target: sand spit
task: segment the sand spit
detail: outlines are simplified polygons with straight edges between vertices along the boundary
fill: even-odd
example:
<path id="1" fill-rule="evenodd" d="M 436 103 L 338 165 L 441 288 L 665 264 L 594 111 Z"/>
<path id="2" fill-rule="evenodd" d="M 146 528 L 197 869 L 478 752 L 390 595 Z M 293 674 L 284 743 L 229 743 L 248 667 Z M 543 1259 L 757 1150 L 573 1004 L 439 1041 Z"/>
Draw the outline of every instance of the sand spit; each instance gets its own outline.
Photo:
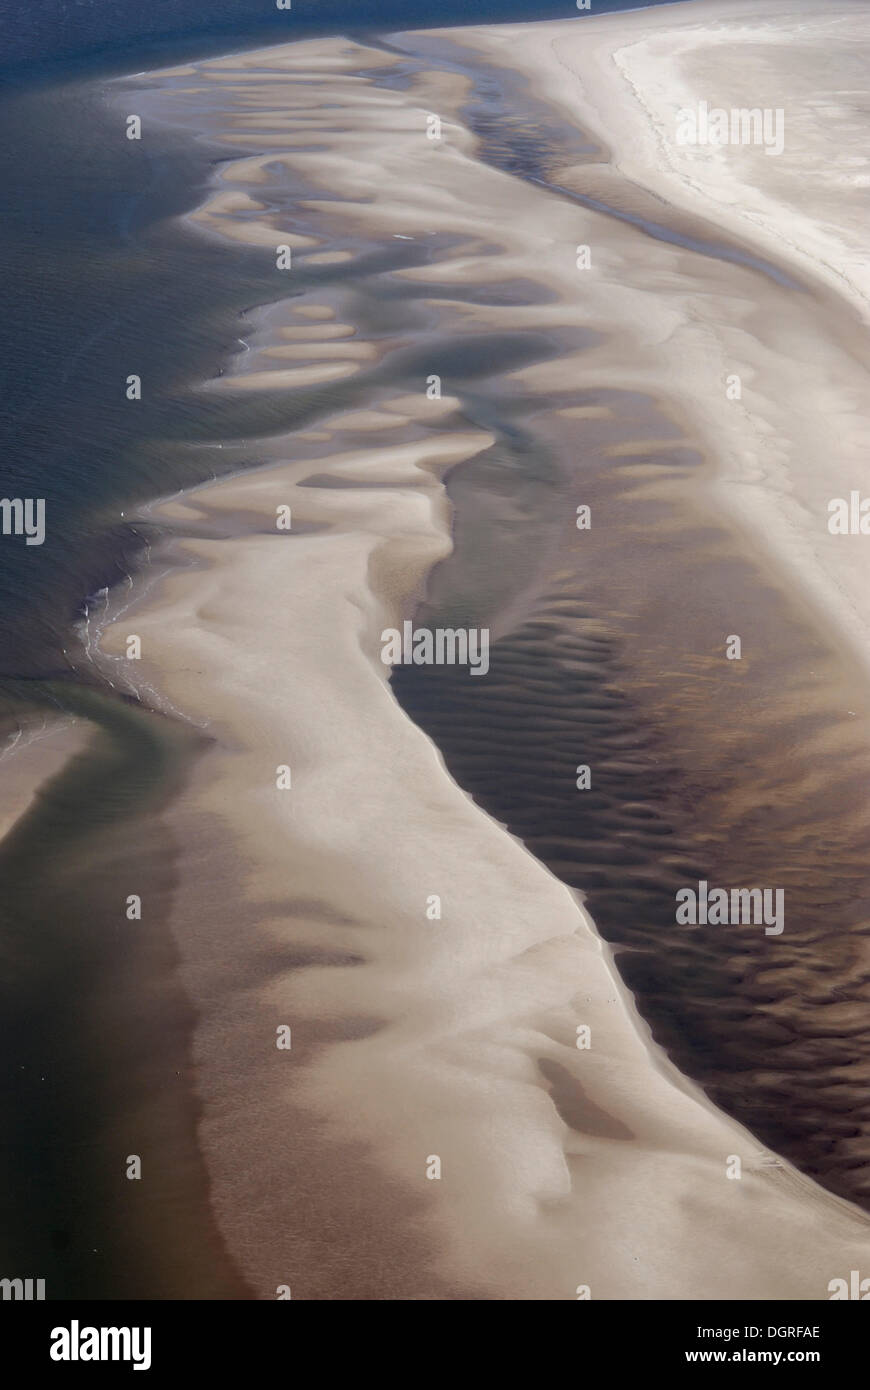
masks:
<path id="1" fill-rule="evenodd" d="M 403 486 L 398 451 L 373 450 L 336 463 L 341 472 L 391 469 L 390 488 L 313 489 L 300 465 L 275 466 L 186 496 L 185 515 L 216 530 L 241 514 L 260 527 L 241 537 L 174 542 L 194 567 L 170 574 L 135 618 L 149 668 L 177 706 L 207 718 L 217 745 L 172 817 L 186 850 L 175 920 L 187 984 L 202 1014 L 195 1047 L 205 1116 L 201 1130 L 220 1227 L 247 1280 L 264 1297 L 289 1283 L 297 1296 L 341 1298 L 451 1296 L 570 1299 L 586 1284 L 595 1298 L 825 1297 L 828 1279 L 866 1256 L 867 1222 L 769 1154 L 702 1100 L 651 1046 L 579 902 L 453 785 L 430 742 L 397 710 L 379 656 L 381 631 L 400 621 L 403 601 L 449 544 L 441 488 L 419 485 L 426 450 L 406 448 Z M 300 523 L 326 528 L 309 535 L 269 534 L 277 508 L 287 505 Z M 488 443 L 447 437 L 451 457 Z M 279 1026 L 292 1027 L 292 1051 L 275 1051 Z M 745 1165 L 741 1182 L 725 1177 L 733 1154 Z M 116 628 L 103 639 L 108 651 L 121 650 L 124 633 Z M 289 765 L 293 786 L 278 791 L 275 773 Z M 433 894 L 441 899 L 441 920 L 426 917 Z M 583 1027 L 591 1028 L 591 1049 L 576 1046 Z M 441 1180 L 425 1176 L 437 1155 Z"/>
<path id="2" fill-rule="evenodd" d="M 680 1077 L 648 1039 L 580 902 L 457 788 L 432 743 L 398 709 L 380 658 L 381 633 L 410 613 L 432 566 L 450 552 L 449 513 L 439 475 L 492 445 L 492 431 L 426 397 L 429 375 L 441 375 L 444 397 L 466 393 L 473 346 L 496 366 L 520 326 L 535 366 L 519 360 L 506 384 L 534 395 L 619 383 L 661 393 L 698 439 L 721 431 L 725 464 L 749 457 L 767 481 L 777 426 L 766 415 L 804 401 L 807 460 L 821 437 L 813 413 L 822 399 L 837 412 L 849 458 L 862 439 L 848 396 L 858 372 L 838 338 L 824 337 L 792 365 L 764 311 L 765 284 L 752 269 L 690 264 L 684 252 L 651 241 L 647 263 L 632 267 L 635 232 L 530 186 L 475 159 L 475 139 L 460 121 L 454 75 L 426 74 L 424 108 L 414 86 L 378 87 L 370 72 L 395 60 L 346 41 L 315 41 L 159 75 L 154 110 L 241 149 L 239 162 L 222 165 L 206 232 L 264 247 L 293 233 L 319 241 L 311 255 L 350 254 L 340 281 L 309 280 L 301 245 L 294 296 L 261 317 L 220 390 L 293 387 L 270 378 L 287 328 L 354 323 L 355 337 L 308 339 L 317 372 L 333 371 L 343 343 L 376 343 L 378 356 L 346 380 L 310 382 L 322 395 L 316 429 L 257 443 L 271 466 L 198 490 L 151 514 L 177 532 L 158 562 L 183 562 L 102 638 L 106 654 L 120 656 L 134 615 L 147 679 L 216 740 L 170 818 L 183 849 L 173 921 L 187 987 L 200 1015 L 195 1044 L 203 1118 L 200 1132 L 220 1230 L 247 1281 L 263 1298 L 290 1284 L 294 1297 L 359 1298 L 646 1298 L 826 1298 L 829 1281 L 868 1261 L 868 1220 L 773 1157 Z M 418 306 L 416 355 L 399 371 L 399 345 L 366 326 L 354 259 L 399 236 L 424 254 L 388 279 Z M 721 384 L 736 355 L 757 394 L 735 413 Z M 426 137 L 436 92 L 443 93 L 442 140 Z M 384 438 L 361 411 L 401 415 Z M 225 199 L 255 184 L 266 211 Z M 577 243 L 593 246 L 593 270 L 577 272 Z M 289 173 L 306 182 L 304 206 L 285 188 Z M 615 43 L 633 32 L 627 15 L 610 25 Z M 292 1049 L 275 1047 L 283 1027 L 292 1028 Z M 275 523 L 287 507 L 294 518 L 289 533 Z M 702 420 L 677 402 L 702 400 Z"/>

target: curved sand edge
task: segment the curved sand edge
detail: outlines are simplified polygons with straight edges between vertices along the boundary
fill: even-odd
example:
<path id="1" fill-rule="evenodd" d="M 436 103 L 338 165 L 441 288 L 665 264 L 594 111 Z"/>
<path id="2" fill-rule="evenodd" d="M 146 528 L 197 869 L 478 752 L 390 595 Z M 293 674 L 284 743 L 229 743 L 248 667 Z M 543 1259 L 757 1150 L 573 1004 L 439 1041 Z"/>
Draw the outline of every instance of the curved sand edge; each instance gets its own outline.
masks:
<path id="1" fill-rule="evenodd" d="M 398 1192 L 415 1190 L 440 1279 L 479 1297 L 569 1299 L 585 1284 L 596 1298 L 825 1298 L 828 1281 L 866 1255 L 868 1221 L 780 1162 L 776 1167 L 750 1136 L 703 1101 L 648 1041 L 615 976 L 609 954 L 572 895 L 470 802 L 446 775 L 438 753 L 393 701 L 379 655 L 381 630 L 400 622 L 405 597 L 449 544 L 441 487 L 420 488 L 414 449 L 407 449 L 407 487 L 331 491 L 302 487 L 308 468 L 263 469 L 186 494 L 183 511 L 215 525 L 239 512 L 262 517 L 262 534 L 174 543 L 196 567 L 173 573 L 134 615 L 147 663 L 174 704 L 208 721 L 218 744 L 175 817 L 188 846 L 204 823 L 217 826 L 207 853 L 188 851 L 187 897 L 175 920 L 188 986 L 201 1014 L 197 1053 L 206 1118 L 202 1133 L 220 1226 L 245 1275 L 264 1297 L 286 1281 L 304 1297 L 310 1255 L 300 1262 L 298 1194 L 282 1182 L 279 1155 L 298 1140 L 300 1117 L 376 1165 Z M 237 849 L 246 917 L 241 927 L 221 888 L 219 858 L 223 840 Z M 275 1059 L 274 1028 L 286 1022 L 300 1051 L 326 1022 L 344 1036 L 299 1065 L 296 1049 Z M 329 525 L 320 535 L 266 534 L 277 507 L 286 503 L 301 522 Z M 276 790 L 275 768 L 292 766 L 292 790 Z M 255 989 L 238 988 L 252 960 L 260 962 Z M 441 895 L 443 919 L 426 920 L 427 898 Z M 122 650 L 126 626 L 106 635 L 106 651 Z M 731 1155 L 743 1158 L 742 1181 L 725 1176 Z M 591 1049 L 575 1046 L 578 1025 L 592 1027 Z M 425 1179 L 431 1155 L 442 1159 L 441 1181 Z M 539 1060 L 545 1058 L 554 1096 L 543 1083 Z"/>
<path id="2" fill-rule="evenodd" d="M 866 13 L 846 0 L 745 0 L 695 0 L 691 3 L 534 24 L 509 24 L 438 32 L 530 78 L 533 89 L 595 135 L 610 153 L 616 173 L 688 212 L 697 214 L 801 276 L 825 282 L 870 319 L 870 280 L 863 215 L 870 160 L 855 153 L 863 134 L 860 78 L 870 40 Z M 768 155 L 762 144 L 680 145 L 676 139 L 679 111 L 696 109 L 701 100 L 714 108 L 782 111 L 782 151 Z M 851 90 L 842 86 L 849 78 L 849 62 L 856 85 Z M 788 46 L 788 64 L 780 65 L 783 44 Z M 826 68 L 819 67 L 819 51 L 827 55 Z"/>

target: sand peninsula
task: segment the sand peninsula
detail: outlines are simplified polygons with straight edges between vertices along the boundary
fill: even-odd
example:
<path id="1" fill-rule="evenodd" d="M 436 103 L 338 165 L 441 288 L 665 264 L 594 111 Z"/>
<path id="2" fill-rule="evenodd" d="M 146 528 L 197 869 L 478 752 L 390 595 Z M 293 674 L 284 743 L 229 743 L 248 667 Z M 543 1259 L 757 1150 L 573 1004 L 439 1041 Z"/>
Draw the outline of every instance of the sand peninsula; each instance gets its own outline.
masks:
<path id="1" fill-rule="evenodd" d="M 868 40 L 867 19 L 847 4 L 707 4 L 539 25 L 436 34 L 517 69 L 607 146 L 593 171 L 564 171 L 561 182 L 621 177 L 688 215 L 715 211 L 737 240 L 820 285 L 819 338 L 806 338 L 806 303 L 795 293 L 789 318 L 767 313 L 765 280 L 710 258 L 675 277 L 674 248 L 650 239 L 642 265 L 633 254 L 636 229 L 557 199 L 479 160 L 460 111 L 469 86 L 461 73 L 431 70 L 385 87 L 376 78 L 402 55 L 342 40 L 319 40 L 204 62 L 123 84 L 143 109 L 235 149 L 190 230 L 264 248 L 291 245 L 301 292 L 253 318 L 246 349 L 207 389 L 227 393 L 310 390 L 321 404 L 316 425 L 256 443 L 263 465 L 170 501 L 152 512 L 173 534 L 154 559 L 164 577 L 101 638 L 106 661 L 121 658 L 131 629 L 141 637 L 143 679 L 206 729 L 214 742 L 168 817 L 184 849 L 174 915 L 184 983 L 200 1016 L 194 1044 L 214 1212 L 229 1249 L 256 1295 L 333 1298 L 655 1299 L 828 1299 L 829 1282 L 868 1265 L 868 1219 L 829 1195 L 712 1107 L 651 1042 L 582 904 L 452 782 L 435 747 L 396 705 L 380 655 L 381 632 L 410 618 L 430 571 L 452 546 L 443 471 L 489 447 L 492 433 L 460 413 L 448 378 L 437 400 L 378 371 L 400 338 L 434 331 L 539 333 L 564 349 L 514 378 L 543 397 L 576 383 L 627 384 L 672 403 L 675 432 L 703 446 L 759 536 L 855 643 L 867 633 L 857 554 L 810 523 L 829 495 L 864 482 L 866 428 L 856 410 L 864 369 L 858 329 L 863 308 L 852 198 L 863 174 L 830 161 L 832 123 L 850 116 L 806 109 L 794 124 L 781 89 L 798 41 L 826 39 L 830 82 Z M 786 144 L 774 175 L 762 149 L 736 173 L 732 153 L 675 156 L 662 125 L 694 96 L 725 106 L 755 104 L 753 77 L 763 70 L 786 113 Z M 362 313 L 352 272 L 357 258 L 396 238 L 424 245 L 430 254 L 392 274 L 430 317 L 377 331 Z M 817 160 L 833 231 L 793 208 L 808 163 Z M 737 360 L 745 385 L 741 405 L 727 398 L 723 383 Z M 525 303 L 498 302 L 506 284 L 540 287 Z M 824 478 L 818 468 L 836 431 L 839 453 Z M 578 275 L 576 247 L 591 246 L 591 267 Z M 276 1033 L 291 1028 L 292 1049 L 276 1049 Z M 431 113 L 439 113 L 440 139 L 426 137 Z"/>

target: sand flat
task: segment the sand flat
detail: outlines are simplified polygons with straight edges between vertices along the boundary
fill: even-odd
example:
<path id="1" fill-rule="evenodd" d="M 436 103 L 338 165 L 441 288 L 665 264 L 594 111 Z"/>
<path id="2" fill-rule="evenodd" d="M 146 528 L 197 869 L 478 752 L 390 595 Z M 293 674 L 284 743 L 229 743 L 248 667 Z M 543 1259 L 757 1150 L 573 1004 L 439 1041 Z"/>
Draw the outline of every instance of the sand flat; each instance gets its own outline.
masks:
<path id="1" fill-rule="evenodd" d="M 282 462 L 192 492 L 184 500 L 221 538 L 179 537 L 164 557 L 174 567 L 137 611 L 148 679 L 212 733 L 216 743 L 172 817 L 186 856 L 174 922 L 188 987 L 201 1012 L 196 1044 L 205 1116 L 202 1133 L 221 1230 L 250 1283 L 265 1298 L 286 1278 L 311 1296 L 373 1296 L 372 1264 L 391 1242 L 392 1296 L 574 1299 L 585 1284 L 596 1298 L 826 1298 L 828 1279 L 867 1262 L 868 1220 L 771 1155 L 677 1072 L 651 1040 L 579 900 L 455 785 L 435 747 L 396 705 L 379 652 L 381 633 L 410 613 L 432 567 L 451 552 L 449 511 L 439 471 L 488 447 L 488 432 L 417 438 L 386 449 L 368 429 L 358 447 L 306 460 L 288 437 Z M 580 324 L 597 338 L 506 377 L 532 394 L 619 384 L 657 393 L 711 445 L 723 483 L 738 487 L 774 551 L 774 517 L 789 498 L 782 548 L 816 599 L 853 635 L 868 616 L 805 522 L 818 498 L 818 458 L 834 417 L 841 438 L 838 481 L 862 459 L 866 433 L 853 405 L 863 375 L 837 335 L 802 336 L 809 310 L 751 269 L 711 262 L 688 268 L 681 248 L 651 241 L 642 266 L 633 259 L 635 232 L 529 186 L 474 158 L 475 139 L 451 116 L 442 146 L 427 144 L 415 95 L 387 130 L 362 78 L 359 111 L 348 131 L 322 130 L 325 154 L 285 153 L 286 165 L 341 202 L 307 202 L 340 235 L 382 241 L 396 230 L 469 238 L 472 246 L 397 273 L 418 292 L 532 281 L 558 300 L 524 310 L 524 327 Z M 522 66 L 567 106 L 586 76 L 618 162 L 624 94 L 608 56 L 684 20 L 679 10 L 598 19 L 587 58 L 568 24 L 463 31 L 452 37 Z M 244 87 L 279 68 L 311 71 L 325 102 L 341 83 L 353 111 L 353 68 L 372 66 L 363 46 L 323 41 L 244 57 Z M 320 366 L 234 375 L 227 387 L 325 383 Z M 424 427 L 428 403 L 421 391 L 371 403 Z M 329 1214 L 341 1270 L 330 1294 L 319 1224 Z M 235 135 L 250 148 L 281 145 L 266 121 Z M 737 362 L 748 386 L 742 405 L 727 401 L 721 383 Z M 274 1026 L 293 1022 L 295 1052 L 275 1065 Z M 475 325 L 502 329 L 511 311 L 474 305 Z M 577 276 L 574 247 L 584 237 L 593 247 L 594 274 Z M 273 531 L 279 505 L 315 534 Z M 609 419 L 600 406 L 574 407 L 577 427 Z M 240 221 L 231 234 L 258 243 L 263 227 Z M 729 1182 L 725 1167 L 734 1153 L 744 1160 L 743 1180 Z M 377 1229 L 363 1251 L 356 1232 L 375 1212 Z M 292 767 L 292 788 L 277 790 L 276 768 Z M 120 652 L 124 633 L 108 630 L 105 651 Z M 322 476 L 345 479 L 352 487 L 307 486 Z M 593 1047 L 577 1048 L 577 1027 L 590 1025 Z M 439 1182 L 425 1177 L 432 1154 L 443 1163 Z M 441 918 L 425 916 L 431 894 L 441 898 Z M 227 76 L 232 59 L 197 66 Z M 222 191 L 233 186 L 232 163 L 221 172 Z M 631 171 L 656 183 L 657 165 Z"/>
<path id="2" fill-rule="evenodd" d="M 245 509 L 272 516 L 276 497 L 291 503 L 300 520 L 330 522 L 328 535 L 183 542 L 197 568 L 175 572 L 136 616 L 148 664 L 175 705 L 208 720 L 220 746 L 177 817 L 179 828 L 208 817 L 224 826 L 239 850 L 249 946 L 261 954 L 313 948 L 327 930 L 331 952 L 352 951 L 356 964 L 311 966 L 300 976 L 274 968 L 255 991 L 239 998 L 216 966 L 238 949 L 236 917 L 222 911 L 212 888 L 190 879 L 184 899 L 200 901 L 210 938 L 208 964 L 201 957 L 201 929 L 185 914 L 176 924 L 194 996 L 217 989 L 203 1020 L 198 1047 L 207 1119 L 203 1128 L 222 1228 L 251 1282 L 265 1293 L 299 1239 L 295 1194 L 273 1186 L 263 1217 L 252 1217 L 256 1185 L 268 1181 L 270 1149 L 299 1106 L 422 1197 L 426 1246 L 434 1246 L 440 1278 L 494 1297 L 573 1298 L 576 1284 L 590 1283 L 595 1297 L 707 1297 L 819 1297 L 827 1270 L 861 1258 L 867 1223 L 787 1168 L 769 1168 L 756 1142 L 702 1100 L 649 1044 L 603 947 L 576 899 L 466 799 L 445 774 L 432 744 L 397 710 L 378 653 L 380 630 L 399 621 L 401 602 L 448 544 L 441 489 L 320 493 L 272 469 L 199 490 L 186 499 L 206 516 Z M 361 1012 L 380 1022 L 367 1038 L 335 1043 L 282 1083 L 261 1043 L 272 1019 L 292 1019 L 301 1041 L 318 1019 L 349 1022 Z M 534 1075 L 543 1055 L 581 1087 L 576 1129 L 565 1127 Z M 292 882 L 292 897 L 318 904 L 318 928 L 279 908 Z M 725 1161 L 743 1153 L 748 1171 L 740 1184 L 725 1180 Z M 574 1047 L 576 1022 L 589 1023 L 597 1042 L 588 1053 Z M 292 764 L 292 791 L 275 790 L 274 764 Z M 425 1184 L 429 1153 L 443 1159 L 442 1184 Z M 426 900 L 433 891 L 443 896 L 442 920 L 426 920 Z M 604 1130 L 584 1128 L 583 1113 L 609 1117 Z M 230 1075 L 246 1077 L 242 1093 L 226 1090 Z M 346 823 L 335 819 L 340 804 L 353 808 Z M 221 1066 L 210 1062 L 220 1037 Z"/>

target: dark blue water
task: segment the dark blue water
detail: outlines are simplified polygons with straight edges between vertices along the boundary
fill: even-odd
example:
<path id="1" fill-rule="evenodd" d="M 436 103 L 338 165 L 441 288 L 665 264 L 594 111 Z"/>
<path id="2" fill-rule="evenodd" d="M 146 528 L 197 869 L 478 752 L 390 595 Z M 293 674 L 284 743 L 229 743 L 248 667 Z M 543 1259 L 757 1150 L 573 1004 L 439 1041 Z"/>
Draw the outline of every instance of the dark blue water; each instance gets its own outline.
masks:
<path id="1" fill-rule="evenodd" d="M 431 28 L 462 24 L 479 24 L 583 17 L 572 0 L 429 0 L 424 5 L 408 0 L 292 0 L 291 11 L 279 11 L 274 0 L 128 0 L 12 0 L 4 0 L 0 7 L 3 37 L 0 68 L 19 75 L 23 64 L 45 67 L 74 59 L 146 66 L 144 58 L 185 52 L 202 56 L 213 47 L 228 47 L 243 41 L 262 43 L 350 30 Z M 644 7 L 635 0 L 593 0 L 592 14 Z M 646 0 L 651 6 L 670 0 Z"/>

